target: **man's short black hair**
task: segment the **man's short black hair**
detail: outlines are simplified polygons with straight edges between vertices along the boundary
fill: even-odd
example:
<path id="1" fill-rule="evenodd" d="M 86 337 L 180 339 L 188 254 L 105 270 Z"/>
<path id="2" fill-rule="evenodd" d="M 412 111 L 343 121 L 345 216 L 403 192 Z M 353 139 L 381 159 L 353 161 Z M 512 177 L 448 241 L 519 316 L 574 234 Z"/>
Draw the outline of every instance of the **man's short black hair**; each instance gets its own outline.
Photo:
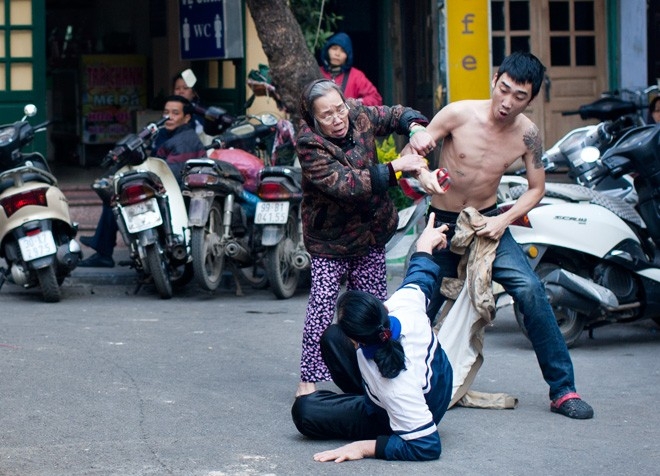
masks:
<path id="1" fill-rule="evenodd" d="M 178 95 L 171 95 L 165 98 L 165 103 L 170 102 L 180 102 L 183 106 L 183 111 L 184 115 L 192 115 L 194 111 L 192 104 L 188 99 L 182 96 Z"/>
<path id="2" fill-rule="evenodd" d="M 496 82 L 504 72 L 515 82 L 521 84 L 531 83 L 532 87 L 532 96 L 530 101 L 539 93 L 544 77 L 546 68 L 536 56 L 528 52 L 514 52 L 505 58 L 499 67 L 496 76 Z"/>

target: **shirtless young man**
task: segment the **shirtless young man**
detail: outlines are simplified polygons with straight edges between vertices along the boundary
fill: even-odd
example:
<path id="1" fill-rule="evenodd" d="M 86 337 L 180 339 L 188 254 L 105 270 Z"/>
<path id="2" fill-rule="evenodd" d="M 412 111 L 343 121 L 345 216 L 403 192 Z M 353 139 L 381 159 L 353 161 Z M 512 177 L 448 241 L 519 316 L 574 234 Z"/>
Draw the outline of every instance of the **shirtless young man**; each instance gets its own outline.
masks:
<path id="1" fill-rule="evenodd" d="M 525 324 L 544 378 L 550 387 L 551 411 L 573 418 L 586 419 L 593 417 L 593 409 L 579 397 L 575 389 L 572 361 L 541 282 L 530 267 L 521 249 L 508 230 L 508 225 L 532 209 L 544 195 L 545 173 L 541 162 L 542 144 L 540 133 L 535 124 L 522 113 L 540 90 L 545 68 L 534 55 L 527 53 L 515 53 L 505 58 L 492 81 L 492 97 L 488 100 L 464 100 L 449 104 L 438 112 L 426 128 L 415 132 L 408 147 L 425 156 L 430 150 L 416 150 L 416 144 L 427 143 L 426 132 L 435 140 L 443 139 L 440 162 L 449 172 L 453 183 L 446 193 L 439 186 L 434 172 L 423 170 L 418 178 L 432 198 L 429 213 L 434 212 L 437 226 L 441 223 L 455 223 L 460 211 L 470 206 L 484 213 L 495 209 L 498 184 L 507 168 L 519 157 L 524 161 L 529 187 L 512 208 L 500 215 L 484 218 L 485 227 L 476 234 L 499 240 L 492 276 L 516 301 L 525 317 Z M 434 259 L 442 269 L 441 276 L 455 277 L 460 256 L 450 252 L 448 248 L 434 252 Z M 428 313 L 433 322 L 445 298 L 437 291 L 429 306 Z"/>

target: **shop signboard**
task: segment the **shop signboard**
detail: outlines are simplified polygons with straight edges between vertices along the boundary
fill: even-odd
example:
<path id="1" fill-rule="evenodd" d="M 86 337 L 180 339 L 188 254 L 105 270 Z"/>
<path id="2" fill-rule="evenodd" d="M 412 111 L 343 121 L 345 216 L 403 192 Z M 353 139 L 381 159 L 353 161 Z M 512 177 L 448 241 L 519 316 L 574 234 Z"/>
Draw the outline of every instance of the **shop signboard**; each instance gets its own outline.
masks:
<path id="1" fill-rule="evenodd" d="M 242 58 L 244 54 L 243 49 L 243 24 L 241 0 L 179 0 L 179 19 L 180 55 L 182 60 L 198 60 Z"/>
<path id="2" fill-rule="evenodd" d="M 446 14 L 446 30 L 448 91 L 448 100 L 451 102 L 464 99 L 474 99 L 481 98 L 486 99 L 490 97 L 490 82 L 491 78 L 489 4 L 489 0 L 465 0 L 454 2 L 445 2 Z"/>
<path id="3" fill-rule="evenodd" d="M 82 119 L 83 144 L 98 144 L 115 143 L 134 130 L 132 117 L 134 111 L 147 108 L 146 56 L 140 55 L 82 55 L 81 59 Z"/>

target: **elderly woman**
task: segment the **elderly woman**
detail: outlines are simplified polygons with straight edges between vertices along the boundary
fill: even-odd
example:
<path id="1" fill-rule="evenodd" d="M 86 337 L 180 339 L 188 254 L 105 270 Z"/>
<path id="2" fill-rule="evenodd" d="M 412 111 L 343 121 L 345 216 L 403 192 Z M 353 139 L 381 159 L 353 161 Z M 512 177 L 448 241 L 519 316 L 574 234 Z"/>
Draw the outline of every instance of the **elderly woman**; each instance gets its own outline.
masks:
<path id="1" fill-rule="evenodd" d="M 402 156 L 385 165 L 377 162 L 376 137 L 396 133 L 409 135 L 416 150 L 430 152 L 435 144 L 428 134 L 414 134 L 429 122 L 418 111 L 402 106 L 363 106 L 344 97 L 340 87 L 329 79 L 314 80 L 303 89 L 300 107 L 302 119 L 296 147 L 303 174 L 303 193 L 302 212 L 304 244 L 312 259 L 312 282 L 303 335 L 299 385 L 295 396 L 305 395 L 316 391 L 316 382 L 330 380 L 331 376 L 321 356 L 319 342 L 322 334 L 332 321 L 342 277 L 346 276 L 346 289 L 368 292 L 383 301 L 387 298 L 385 245 L 395 232 L 398 221 L 397 212 L 387 192 L 389 187 L 397 185 L 397 172 L 417 173 L 426 166 L 425 158 L 413 154 Z"/>

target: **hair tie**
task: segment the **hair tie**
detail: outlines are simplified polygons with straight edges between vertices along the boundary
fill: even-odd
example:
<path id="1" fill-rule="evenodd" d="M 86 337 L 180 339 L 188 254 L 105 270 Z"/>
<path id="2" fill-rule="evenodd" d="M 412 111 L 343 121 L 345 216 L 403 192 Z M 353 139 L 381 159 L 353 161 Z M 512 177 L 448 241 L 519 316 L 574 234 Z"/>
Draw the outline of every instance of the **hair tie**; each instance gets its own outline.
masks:
<path id="1" fill-rule="evenodd" d="M 379 337 L 382 343 L 387 342 L 392 336 L 392 332 L 389 328 L 384 328 L 381 324 L 380 329 Z"/>

